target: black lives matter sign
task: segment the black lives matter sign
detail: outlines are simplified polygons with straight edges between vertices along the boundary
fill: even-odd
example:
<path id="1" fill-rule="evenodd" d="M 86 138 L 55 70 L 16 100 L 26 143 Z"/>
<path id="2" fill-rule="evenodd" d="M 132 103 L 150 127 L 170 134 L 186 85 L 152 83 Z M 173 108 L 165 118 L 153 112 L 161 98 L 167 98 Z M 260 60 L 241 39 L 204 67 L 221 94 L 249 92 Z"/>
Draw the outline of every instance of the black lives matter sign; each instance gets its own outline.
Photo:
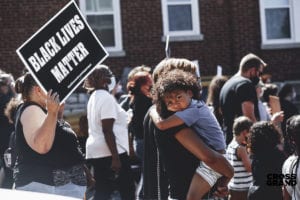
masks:
<path id="1" fill-rule="evenodd" d="M 75 2 L 71 1 L 32 36 L 20 47 L 17 49 L 17 53 L 25 65 L 31 73 L 37 82 L 43 89 L 46 92 L 51 89 L 59 94 L 61 102 L 64 102 L 69 95 L 77 88 L 92 71 L 97 64 L 102 62 L 108 55 L 108 54 L 91 29 L 85 20 Z"/>

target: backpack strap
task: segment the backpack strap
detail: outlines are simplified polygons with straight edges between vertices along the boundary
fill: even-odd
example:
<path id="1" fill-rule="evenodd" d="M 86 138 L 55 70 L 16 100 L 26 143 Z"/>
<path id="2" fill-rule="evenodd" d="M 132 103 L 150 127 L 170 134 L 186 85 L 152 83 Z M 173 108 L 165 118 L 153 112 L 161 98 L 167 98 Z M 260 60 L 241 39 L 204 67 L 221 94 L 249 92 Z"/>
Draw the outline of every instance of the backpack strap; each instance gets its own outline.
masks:
<path id="1" fill-rule="evenodd" d="M 14 118 L 14 127 L 16 131 L 16 125 L 18 120 L 20 116 L 20 113 L 24 104 L 25 103 L 21 103 L 17 106 L 15 114 L 13 120 Z"/>

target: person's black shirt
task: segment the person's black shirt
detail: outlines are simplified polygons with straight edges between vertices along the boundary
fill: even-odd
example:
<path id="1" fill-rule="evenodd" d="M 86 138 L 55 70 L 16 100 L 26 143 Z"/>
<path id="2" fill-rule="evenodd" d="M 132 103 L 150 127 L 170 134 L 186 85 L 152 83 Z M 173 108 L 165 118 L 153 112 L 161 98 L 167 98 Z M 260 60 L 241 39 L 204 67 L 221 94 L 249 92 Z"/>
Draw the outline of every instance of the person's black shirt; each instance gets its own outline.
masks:
<path id="1" fill-rule="evenodd" d="M 170 197 L 174 199 L 185 200 L 193 176 L 200 161 L 177 141 L 174 136 L 182 127 L 177 128 L 165 131 L 161 131 L 156 128 L 148 113 L 145 117 L 144 125 L 145 131 L 144 139 L 145 143 L 144 156 L 144 195 L 145 199 L 158 199 L 158 190 L 160 191 L 161 199 L 167 199 L 168 195 L 168 182 L 169 184 L 169 189 Z"/>
<path id="2" fill-rule="evenodd" d="M 68 124 L 62 120 L 62 122 L 58 121 L 56 126 L 55 137 L 50 151 L 44 154 L 40 154 L 33 150 L 27 143 L 24 136 L 23 127 L 20 120 L 21 113 L 23 112 L 25 108 L 31 105 L 35 105 L 40 107 L 45 113 L 48 112 L 37 104 L 32 102 L 28 102 L 21 106 L 17 113 L 18 117 L 16 123 L 16 148 L 18 156 L 16 166 L 14 172 L 15 182 L 17 187 L 23 186 L 33 181 L 43 183 L 49 185 L 54 185 L 53 174 L 53 170 L 59 169 L 64 170 L 69 168 L 75 165 L 83 164 L 84 158 L 81 151 L 75 134 Z"/>
<path id="3" fill-rule="evenodd" d="M 292 116 L 298 114 L 299 114 L 299 112 L 296 106 L 290 101 L 284 99 L 280 99 L 281 110 L 284 112 L 284 119 L 281 125 L 282 126 L 282 130 L 285 137 L 286 133 L 285 135 L 286 132 L 286 123 L 287 119 L 288 119 Z"/>
<path id="4" fill-rule="evenodd" d="M 133 116 L 129 125 L 129 130 L 133 135 L 135 139 L 143 139 L 144 137 L 143 128 L 143 124 L 144 118 L 149 108 L 151 107 L 152 103 L 152 99 L 142 94 L 141 94 L 134 96 L 134 100 L 130 106 L 131 107 L 133 112 Z"/>
<path id="5" fill-rule="evenodd" d="M 224 121 L 223 126 L 224 133 L 226 134 L 226 144 L 230 143 L 233 137 L 232 129 L 233 123 L 235 118 L 243 115 L 242 108 L 242 103 L 246 101 L 250 101 L 254 103 L 255 115 L 257 119 L 259 119 L 259 115 L 257 103 L 258 102 L 257 97 L 256 91 L 254 86 L 250 80 L 244 77 L 236 75 L 228 80 L 224 85 L 221 90 L 220 95 L 220 102 L 221 110 L 223 114 Z"/>

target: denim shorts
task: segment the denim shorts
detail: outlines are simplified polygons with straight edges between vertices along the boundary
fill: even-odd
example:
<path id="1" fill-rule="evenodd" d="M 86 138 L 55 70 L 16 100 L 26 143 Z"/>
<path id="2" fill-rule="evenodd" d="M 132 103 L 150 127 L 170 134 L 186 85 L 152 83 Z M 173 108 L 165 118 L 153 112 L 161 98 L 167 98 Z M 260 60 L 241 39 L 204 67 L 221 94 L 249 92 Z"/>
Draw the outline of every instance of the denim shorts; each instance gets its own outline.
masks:
<path id="1" fill-rule="evenodd" d="M 61 186 L 53 186 L 40 183 L 36 182 L 32 182 L 28 184 L 20 187 L 17 187 L 16 190 L 21 190 L 25 191 L 38 192 L 52 194 L 65 196 L 72 197 L 80 199 L 83 199 L 86 190 L 86 186 L 82 186 L 71 183 L 71 182 Z"/>

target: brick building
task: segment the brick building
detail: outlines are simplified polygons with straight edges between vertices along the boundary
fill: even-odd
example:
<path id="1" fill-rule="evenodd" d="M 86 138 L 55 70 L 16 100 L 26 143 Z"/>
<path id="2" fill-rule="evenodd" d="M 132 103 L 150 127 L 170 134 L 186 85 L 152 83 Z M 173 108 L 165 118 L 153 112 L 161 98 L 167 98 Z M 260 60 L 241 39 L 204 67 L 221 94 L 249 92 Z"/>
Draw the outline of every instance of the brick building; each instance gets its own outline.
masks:
<path id="1" fill-rule="evenodd" d="M 237 67 L 242 56 L 249 52 L 255 53 L 268 63 L 267 72 L 271 73 L 273 81 L 294 80 L 300 79 L 300 0 L 283 0 L 279 1 L 261 0 L 77 0 L 78 5 L 97 35 L 101 35 L 100 39 L 111 55 L 103 62 L 111 67 L 115 74 L 120 77 L 124 68 L 145 64 L 153 67 L 166 56 L 164 51 L 166 35 L 170 35 L 171 57 L 183 57 L 193 60 L 198 60 L 202 76 L 211 76 L 215 74 L 217 65 L 222 65 L 224 74 L 231 75 L 237 71 Z M 65 0 L 0 0 L 0 7 L 0 68 L 19 76 L 24 66 L 14 51 L 69 1 Z"/>

